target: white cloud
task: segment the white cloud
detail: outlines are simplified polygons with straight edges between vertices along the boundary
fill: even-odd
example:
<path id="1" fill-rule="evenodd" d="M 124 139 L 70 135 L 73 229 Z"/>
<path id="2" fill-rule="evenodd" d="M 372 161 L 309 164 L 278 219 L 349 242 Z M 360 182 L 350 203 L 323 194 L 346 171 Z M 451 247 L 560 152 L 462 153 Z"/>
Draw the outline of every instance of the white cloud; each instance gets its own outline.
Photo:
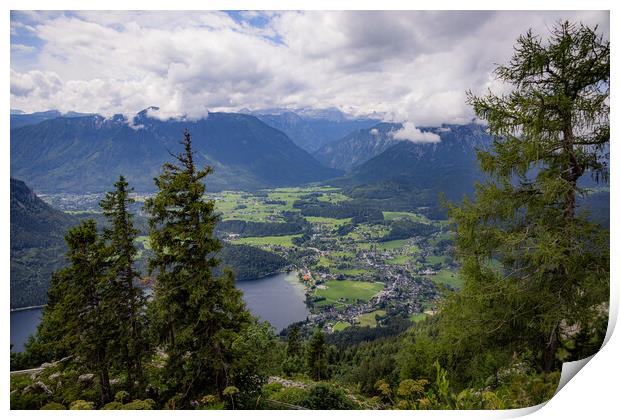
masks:
<path id="1" fill-rule="evenodd" d="M 374 128 L 373 127 L 370 131 L 370 134 L 373 136 L 378 136 L 379 134 L 379 133 L 378 129 Z"/>
<path id="2" fill-rule="evenodd" d="M 441 141 L 440 136 L 434 133 L 426 131 L 424 132 L 417 128 L 413 123 L 409 122 L 404 122 L 402 128 L 398 130 L 391 132 L 391 136 L 395 139 L 402 140 L 407 140 L 414 143 L 437 143 Z"/>
<path id="3" fill-rule="evenodd" d="M 37 50 L 36 49 L 35 47 L 17 43 L 18 44 L 11 44 L 11 52 L 24 53 L 31 53 Z"/>
<path id="4" fill-rule="evenodd" d="M 421 126 L 469 122 L 474 115 L 465 102 L 465 91 L 484 92 L 487 88 L 506 89 L 491 76 L 494 64 L 508 61 L 516 38 L 530 27 L 544 36 L 555 20 L 566 18 L 600 26 L 601 31 L 609 34 L 609 12 L 417 12 L 287 12 L 243 13 L 241 22 L 222 12 L 91 12 L 69 13 L 29 13 L 22 18 L 21 12 L 11 14 L 11 28 L 17 33 L 21 30 L 39 39 L 35 60 L 13 63 L 11 74 L 11 106 L 28 112 L 50 109 L 132 115 L 149 106 L 159 106 L 159 117 L 183 116 L 198 118 L 210 112 L 283 107 L 296 108 L 336 108 L 354 115 L 377 114 L 394 121 L 414 121 Z M 259 27 L 250 24 L 251 19 L 266 19 L 266 24 Z"/>

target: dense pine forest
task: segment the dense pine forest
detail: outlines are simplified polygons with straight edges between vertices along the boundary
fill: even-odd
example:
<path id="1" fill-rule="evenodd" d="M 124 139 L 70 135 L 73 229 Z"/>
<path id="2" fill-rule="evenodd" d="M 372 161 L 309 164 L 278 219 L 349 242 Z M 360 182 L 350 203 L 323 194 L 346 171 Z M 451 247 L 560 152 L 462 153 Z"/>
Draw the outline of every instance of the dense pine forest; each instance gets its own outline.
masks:
<path id="1" fill-rule="evenodd" d="M 121 175 L 100 203 L 101 220 L 81 219 L 65 232 L 63 246 L 55 233 L 49 236 L 55 247 L 67 247 L 65 261 L 55 262 L 42 322 L 22 353 L 11 353 L 11 371 L 25 370 L 11 375 L 11 409 L 506 409 L 533 406 L 549 400 L 557 389 L 562 363 L 590 356 L 598 350 L 606 333 L 609 302 L 610 262 L 609 230 L 580 210 L 579 202 L 593 190 L 581 186 L 584 179 L 593 185 L 609 182 L 609 142 L 610 46 L 594 28 L 560 21 L 546 37 L 528 31 L 517 39 L 511 60 L 495 69 L 496 77 L 511 88 L 509 93 L 468 94 L 468 102 L 492 138 L 490 147 L 476 153 L 477 164 L 484 175 L 472 185 L 473 195 L 459 202 L 444 196 L 442 207 L 430 210 L 449 215 L 462 288 L 443 287 L 432 316 L 420 319 L 386 313 L 388 321 L 373 329 L 356 326 L 332 332 L 299 321 L 277 335 L 271 325 L 251 315 L 234 279 L 269 274 L 285 268 L 287 260 L 246 245 L 222 246 L 222 236 L 253 237 L 279 230 L 276 235 L 295 235 L 292 241 L 303 242 L 309 239 L 309 223 L 296 213 L 285 214 L 285 223 L 226 221 L 219 225 L 214 200 L 204 198 L 214 168 L 200 160 L 195 145 L 197 133 L 186 131 L 155 179 L 155 193 L 144 201 L 150 250 L 145 267 L 139 266 L 132 185 Z M 351 218 L 335 228 L 344 232 L 361 222 L 383 223 L 385 214 L 370 204 L 369 195 L 381 193 L 352 186 L 348 191 L 361 201 L 328 203 L 310 194 L 294 204 L 302 216 Z M 390 221 L 378 243 L 434 234 L 438 227 L 412 220 Z M 221 261 L 252 260 L 236 273 L 224 267 Z M 152 292 L 147 294 L 139 282 L 146 277 L 152 281 Z M 399 185 L 400 199 L 416 199 Z M 29 241 L 28 231 L 19 236 L 19 241 Z M 66 228 L 68 221 L 61 217 L 57 224 Z"/>

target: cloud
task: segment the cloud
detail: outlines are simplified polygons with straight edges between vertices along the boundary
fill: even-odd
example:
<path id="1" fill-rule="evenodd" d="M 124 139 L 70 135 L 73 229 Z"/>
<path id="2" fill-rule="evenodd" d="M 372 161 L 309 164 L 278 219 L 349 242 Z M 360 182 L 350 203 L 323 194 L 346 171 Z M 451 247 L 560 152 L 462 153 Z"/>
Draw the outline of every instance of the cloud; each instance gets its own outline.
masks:
<path id="1" fill-rule="evenodd" d="M 344 12 L 329 11 L 233 13 L 213 12 L 110 12 L 83 11 L 79 12 L 11 12 L 11 30 L 16 33 L 28 33 L 28 38 L 12 38 L 13 51 L 36 45 L 32 60 L 11 61 L 11 106 L 29 112 L 50 109 L 132 115 L 149 106 L 158 106 L 160 118 L 175 117 L 199 118 L 211 111 L 236 111 L 241 109 L 290 108 L 335 108 L 353 115 L 378 115 L 388 121 L 413 121 L 422 126 L 470 122 L 474 114 L 465 102 L 465 90 L 481 93 L 490 88 L 496 90 L 506 89 L 491 75 L 495 64 L 509 60 L 516 37 L 530 28 L 544 36 L 557 19 L 579 20 L 591 25 L 598 24 L 602 32 L 609 34 L 609 12 L 527 12 L 523 11 L 489 12 L 360 11 Z"/>
<path id="2" fill-rule="evenodd" d="M 35 51 L 36 51 L 36 47 L 30 46 L 24 44 L 20 44 L 16 43 L 18 44 L 11 44 L 11 52 L 24 53 L 31 53 Z"/>
<path id="3" fill-rule="evenodd" d="M 414 124 L 409 122 L 404 122 L 402 128 L 398 130 L 390 132 L 390 134 L 394 139 L 403 140 L 407 140 L 414 143 L 437 143 L 441 140 L 440 136 L 434 133 L 426 131 L 424 132 L 417 128 Z"/>

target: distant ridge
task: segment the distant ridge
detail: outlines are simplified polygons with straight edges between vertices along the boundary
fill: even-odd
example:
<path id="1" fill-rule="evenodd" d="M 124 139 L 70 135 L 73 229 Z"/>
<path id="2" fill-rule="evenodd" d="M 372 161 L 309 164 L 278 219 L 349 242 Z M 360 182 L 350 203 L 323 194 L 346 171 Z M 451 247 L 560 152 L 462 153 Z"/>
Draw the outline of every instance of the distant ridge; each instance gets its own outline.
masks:
<path id="1" fill-rule="evenodd" d="M 191 132 L 200 163 L 213 165 L 216 173 L 207 179 L 207 190 L 240 189 L 244 190 L 281 186 L 293 186 L 320 181 L 342 175 L 339 171 L 326 167 L 292 142 L 285 134 L 250 115 L 229 113 L 210 113 L 208 117 L 197 121 L 161 120 L 151 118 L 145 110 L 134 116 L 131 127 L 121 115 L 106 119 L 98 115 L 82 116 L 53 116 L 55 111 L 36 118 L 48 118 L 36 124 L 24 126 L 11 130 L 11 174 L 16 177 L 26 179 L 39 191 L 84 193 L 107 191 L 120 173 L 125 175 L 136 191 L 146 192 L 154 190 L 153 178 L 160 170 L 161 165 L 170 158 L 169 153 L 179 150 L 178 142 L 186 128 Z"/>

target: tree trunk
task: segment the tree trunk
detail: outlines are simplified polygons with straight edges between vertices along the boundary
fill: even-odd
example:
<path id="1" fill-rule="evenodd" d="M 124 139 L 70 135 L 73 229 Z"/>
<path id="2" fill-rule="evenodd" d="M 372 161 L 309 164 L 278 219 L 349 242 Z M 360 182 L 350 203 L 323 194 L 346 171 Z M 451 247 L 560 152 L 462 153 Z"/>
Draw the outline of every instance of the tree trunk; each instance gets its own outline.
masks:
<path id="1" fill-rule="evenodd" d="M 543 371 L 548 373 L 548 372 L 552 371 L 555 365 L 555 360 L 559 342 L 558 343 L 557 329 L 556 325 L 551 333 L 543 354 Z"/>
<path id="2" fill-rule="evenodd" d="M 111 399 L 111 394 L 109 376 L 108 369 L 107 365 L 105 361 L 105 352 L 101 348 L 98 352 L 99 372 L 100 391 L 101 401 L 102 405 L 108 403 Z"/>

